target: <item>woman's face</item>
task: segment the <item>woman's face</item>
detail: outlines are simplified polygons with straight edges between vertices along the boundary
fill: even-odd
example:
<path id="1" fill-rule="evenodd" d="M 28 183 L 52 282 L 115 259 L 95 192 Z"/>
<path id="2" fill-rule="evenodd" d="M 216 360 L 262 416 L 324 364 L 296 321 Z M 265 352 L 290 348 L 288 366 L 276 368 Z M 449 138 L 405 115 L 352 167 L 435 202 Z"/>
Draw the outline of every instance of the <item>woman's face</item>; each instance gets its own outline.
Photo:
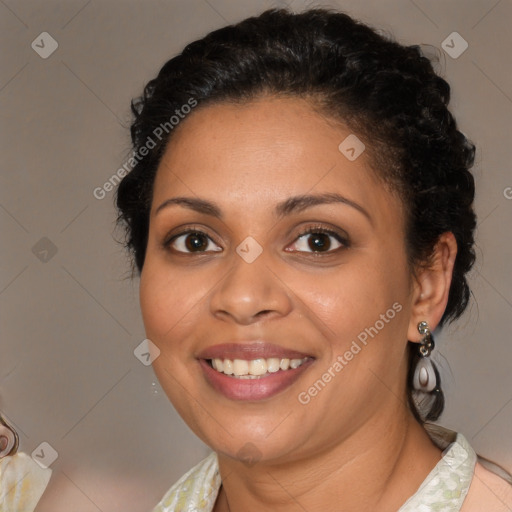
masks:
<path id="1" fill-rule="evenodd" d="M 304 99 L 265 98 L 242 105 L 218 104 L 193 112 L 174 133 L 156 175 L 146 258 L 141 277 L 140 299 L 147 336 L 161 351 L 153 364 L 161 384 L 175 407 L 196 434 L 218 452 L 243 459 L 286 460 L 328 449 L 370 421 L 404 407 L 407 333 L 411 322 L 412 282 L 405 251 L 402 203 L 369 170 L 367 151 L 353 160 L 362 147 L 353 137 L 338 147 L 352 133 L 318 115 Z"/>

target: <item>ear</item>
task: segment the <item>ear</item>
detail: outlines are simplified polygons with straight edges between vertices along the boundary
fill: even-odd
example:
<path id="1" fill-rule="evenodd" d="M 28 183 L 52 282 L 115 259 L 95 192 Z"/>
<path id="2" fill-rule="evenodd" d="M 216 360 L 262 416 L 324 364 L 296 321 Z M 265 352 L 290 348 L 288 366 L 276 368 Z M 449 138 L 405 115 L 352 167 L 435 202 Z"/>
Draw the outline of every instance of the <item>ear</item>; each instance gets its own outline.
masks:
<path id="1" fill-rule="evenodd" d="M 436 244 L 429 268 L 420 268 L 414 280 L 411 315 L 408 331 L 408 340 L 420 342 L 422 337 L 417 328 L 418 322 L 427 321 L 431 332 L 437 327 L 444 313 L 448 300 L 454 264 L 457 252 L 457 244 L 453 233 L 447 232 L 441 235 Z"/>

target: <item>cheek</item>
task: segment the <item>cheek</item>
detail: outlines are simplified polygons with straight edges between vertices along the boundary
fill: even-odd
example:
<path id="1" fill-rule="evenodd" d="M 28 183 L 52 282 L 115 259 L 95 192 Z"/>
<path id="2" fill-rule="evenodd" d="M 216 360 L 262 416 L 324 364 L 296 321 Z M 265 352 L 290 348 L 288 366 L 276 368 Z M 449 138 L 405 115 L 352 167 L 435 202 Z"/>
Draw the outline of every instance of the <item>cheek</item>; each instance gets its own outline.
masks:
<path id="1" fill-rule="evenodd" d="M 164 293 L 165 287 L 163 276 L 159 280 L 157 274 L 153 271 L 152 266 L 147 259 L 141 274 L 140 283 L 139 296 L 143 320 L 147 336 L 154 342 L 158 343 L 158 338 L 157 333 L 162 332 L 165 328 L 163 324 L 167 322 L 168 315 L 171 297 Z"/>
<path id="2" fill-rule="evenodd" d="M 308 315 L 312 320 L 316 319 L 332 337 L 343 340 L 355 336 L 366 328 L 373 325 L 391 308 L 390 317 L 396 312 L 392 309 L 393 303 L 399 303 L 403 306 L 407 293 L 406 277 L 393 269 L 384 270 L 378 264 L 355 266 L 348 265 L 340 267 L 334 272 L 323 275 L 289 275 L 287 282 L 294 293 L 305 305 L 304 314 Z"/>
<path id="3" fill-rule="evenodd" d="M 150 255 L 146 260 L 141 276 L 139 294 L 141 309 L 146 335 L 160 350 L 159 356 L 154 359 L 152 365 L 160 383 L 171 401 L 182 416 L 190 421 L 191 415 L 182 383 L 186 382 L 187 374 L 182 363 L 185 356 L 188 358 L 186 336 L 189 331 L 187 327 L 198 304 L 198 299 L 191 293 L 194 288 L 190 286 L 188 280 L 181 279 L 179 274 L 173 274 L 166 265 L 162 265 Z"/>
<path id="4" fill-rule="evenodd" d="M 179 329 L 180 324 L 187 319 L 187 313 L 193 313 L 193 304 L 200 300 L 195 291 L 200 292 L 194 285 L 173 272 L 150 257 L 146 262 L 141 274 L 139 295 L 142 315 L 147 336 L 162 349 L 166 339 L 173 337 L 175 331 Z"/>
<path id="5" fill-rule="evenodd" d="M 149 249 L 140 279 L 140 300 L 142 313 L 145 321 L 151 327 L 170 329 L 179 319 L 184 317 L 193 304 L 199 302 L 205 293 L 200 277 L 194 272 L 185 273 L 170 266 L 163 258 Z"/>

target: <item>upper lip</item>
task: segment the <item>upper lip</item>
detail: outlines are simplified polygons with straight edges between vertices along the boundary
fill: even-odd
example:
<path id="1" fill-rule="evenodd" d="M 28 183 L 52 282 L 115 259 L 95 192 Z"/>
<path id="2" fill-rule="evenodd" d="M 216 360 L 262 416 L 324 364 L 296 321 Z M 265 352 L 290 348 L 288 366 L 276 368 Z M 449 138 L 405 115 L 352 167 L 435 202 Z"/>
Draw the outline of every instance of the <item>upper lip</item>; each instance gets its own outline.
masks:
<path id="1" fill-rule="evenodd" d="M 209 347 L 200 352 L 198 356 L 199 359 L 232 359 L 250 360 L 262 358 L 277 358 L 300 359 L 312 356 L 296 350 L 289 349 L 270 343 L 262 341 L 254 342 L 236 342 L 220 344 Z"/>

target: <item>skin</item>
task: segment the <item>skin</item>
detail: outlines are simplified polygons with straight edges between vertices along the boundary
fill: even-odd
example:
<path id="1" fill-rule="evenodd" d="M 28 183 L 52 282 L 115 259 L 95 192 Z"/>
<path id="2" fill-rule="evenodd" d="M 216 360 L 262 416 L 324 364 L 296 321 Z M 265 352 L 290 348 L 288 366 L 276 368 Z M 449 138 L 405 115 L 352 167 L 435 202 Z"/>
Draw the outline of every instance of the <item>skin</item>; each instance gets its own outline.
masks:
<path id="1" fill-rule="evenodd" d="M 152 364 L 165 392 L 191 429 L 218 454 L 222 483 L 215 510 L 326 511 L 335 503 L 344 511 L 396 511 L 415 491 L 442 456 L 406 406 L 407 341 L 420 342 L 417 323 L 425 319 L 434 330 L 446 306 L 457 245 L 451 232 L 441 235 L 430 268 L 412 273 L 406 260 L 403 205 L 397 195 L 385 187 L 370 168 L 367 151 L 351 163 L 337 148 L 351 132 L 343 125 L 324 118 L 304 99 L 264 97 L 241 105 L 222 103 L 195 110 L 174 132 L 155 179 L 147 252 L 140 283 L 140 301 L 147 335 L 161 352 Z M 262 339 L 309 354 L 316 359 L 291 387 L 268 399 L 251 402 L 232 401 L 215 391 L 204 377 L 196 357 L 202 349 L 235 339 L 241 342 Z M 358 334 L 374 324 L 396 302 L 403 308 L 306 406 L 297 400 L 349 347 Z M 277 217 L 274 207 L 293 196 L 336 192 L 365 209 L 365 213 L 346 203 L 322 204 Z M 314 254 L 302 229 L 318 226 L 335 231 L 350 242 L 341 244 L 329 237 L 333 251 Z M 184 252 L 182 242 L 164 243 L 190 226 L 205 232 L 212 240 L 203 252 Z M 216 204 L 222 219 L 177 203 L 156 211 L 164 201 L 178 197 L 200 198 Z M 254 238 L 264 251 L 253 263 L 246 263 L 235 250 L 248 235 Z M 249 464 L 243 461 L 248 442 L 255 446 L 255 461 Z M 358 135 L 368 148 L 372 141 Z"/>

